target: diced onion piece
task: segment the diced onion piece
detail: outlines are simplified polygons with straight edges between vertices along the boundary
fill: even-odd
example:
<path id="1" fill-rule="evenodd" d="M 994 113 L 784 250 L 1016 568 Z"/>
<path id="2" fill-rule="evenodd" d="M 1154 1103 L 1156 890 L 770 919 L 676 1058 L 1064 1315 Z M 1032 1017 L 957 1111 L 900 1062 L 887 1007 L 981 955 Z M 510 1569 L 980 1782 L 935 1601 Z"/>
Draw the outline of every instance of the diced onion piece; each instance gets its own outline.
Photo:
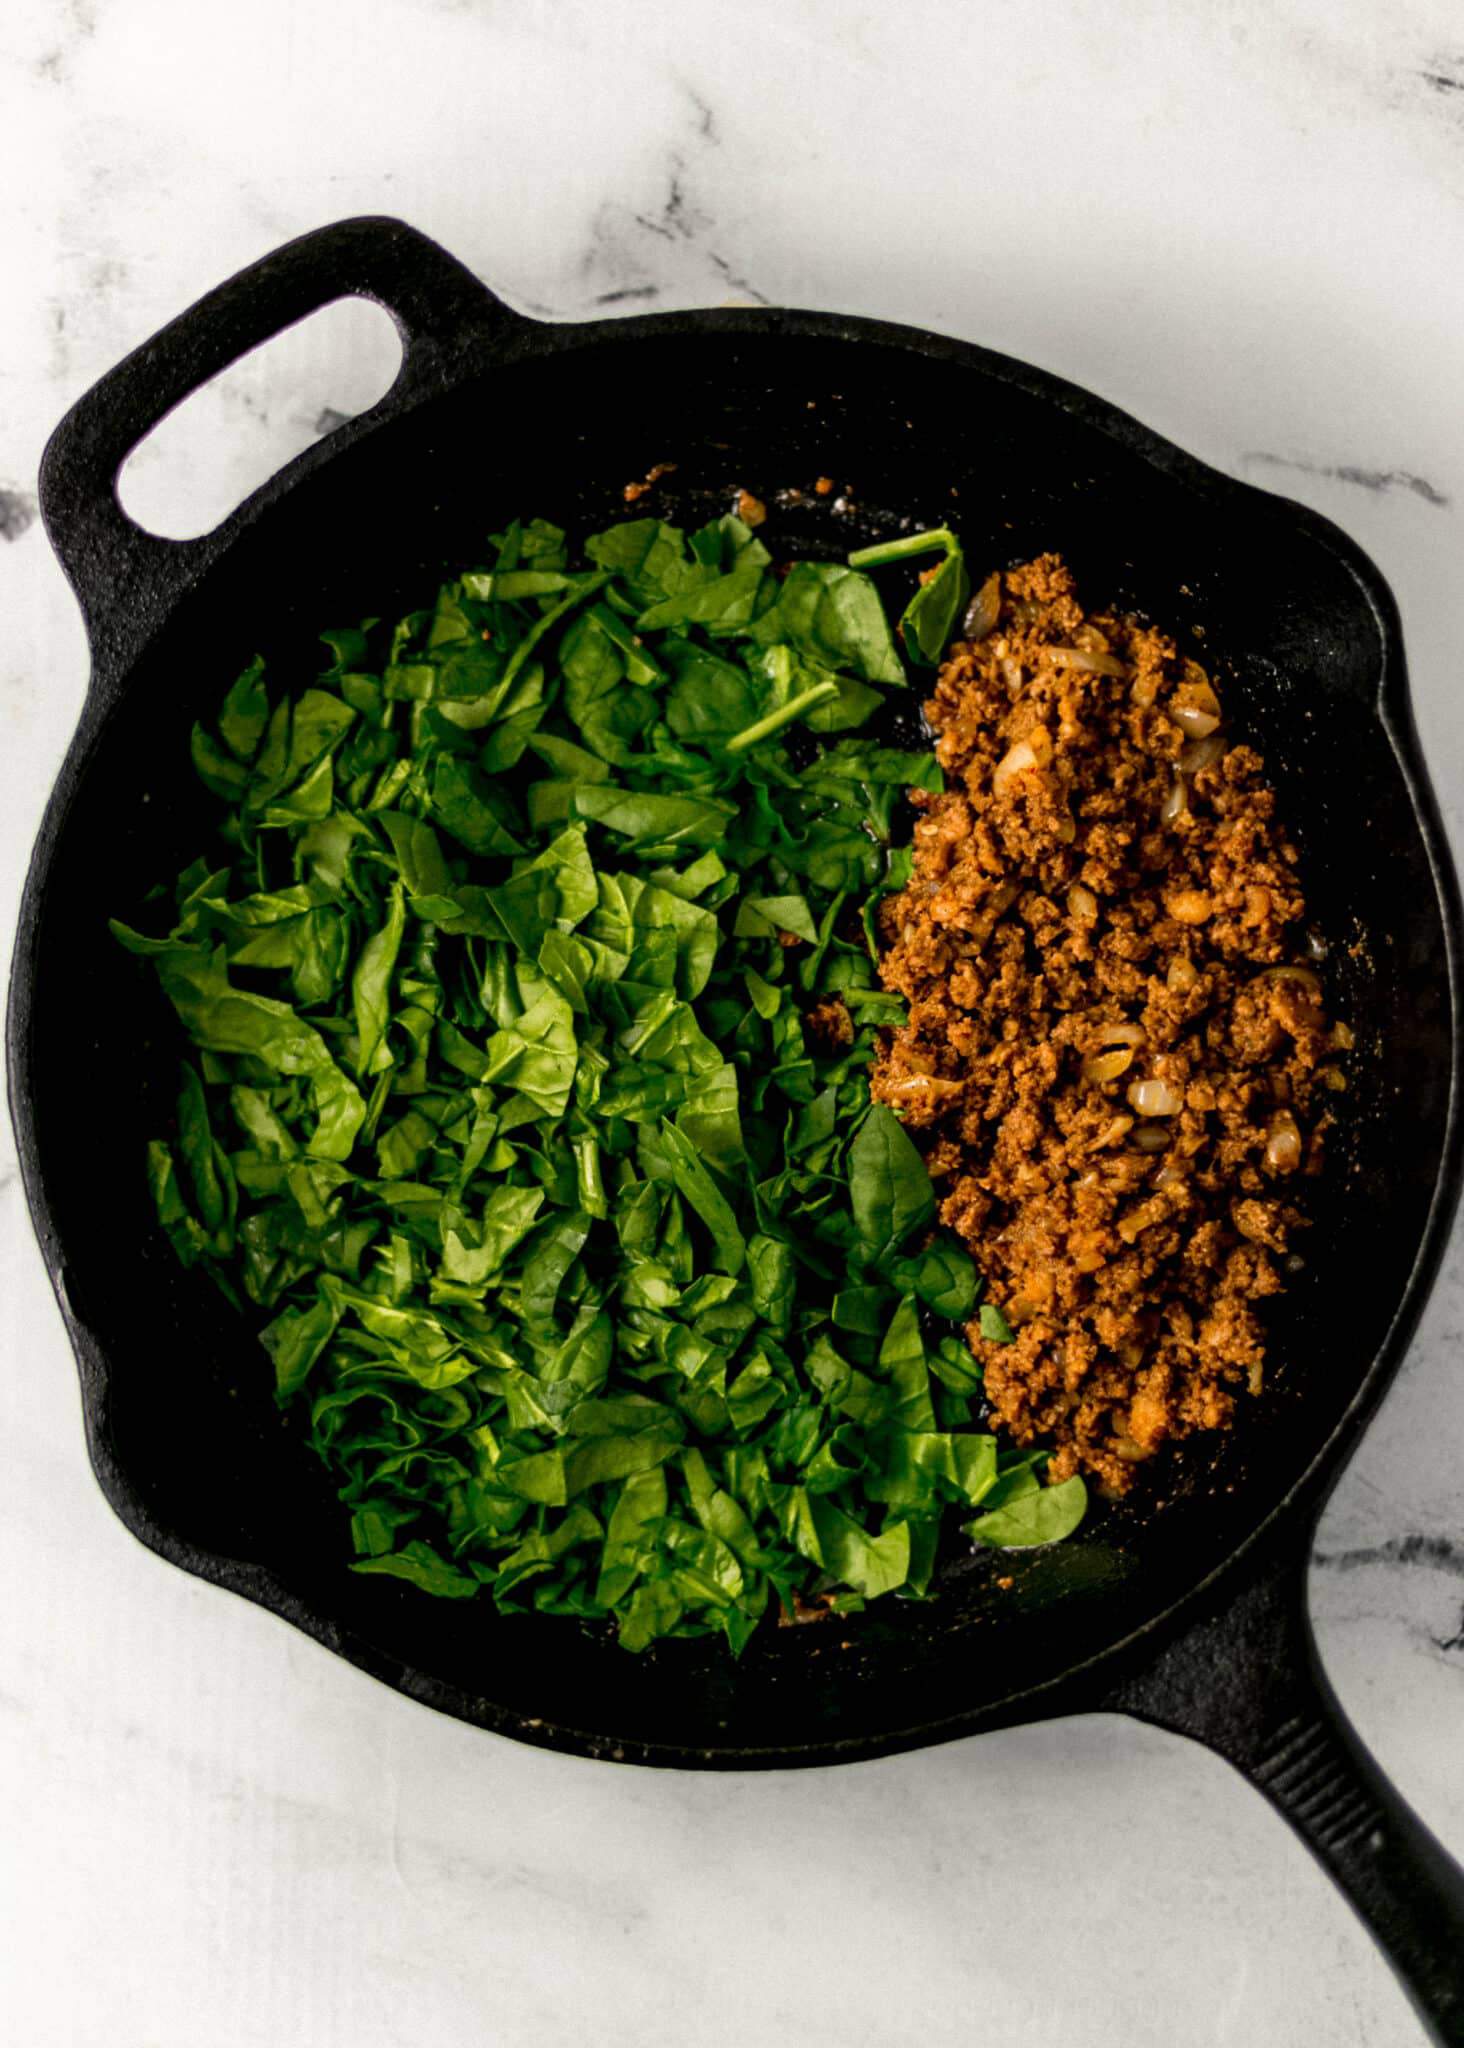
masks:
<path id="1" fill-rule="evenodd" d="M 1166 985 L 1171 992 L 1183 994 L 1193 989 L 1199 980 L 1199 971 L 1187 956 L 1180 954 L 1171 960 L 1166 976 Z"/>
<path id="2" fill-rule="evenodd" d="M 1036 753 L 1028 740 L 1024 739 L 1014 744 L 998 764 L 993 775 L 993 789 L 998 792 L 1002 790 L 1017 776 L 1037 767 Z"/>
<path id="3" fill-rule="evenodd" d="M 1156 1195 L 1126 1214 L 1117 1224 L 1118 1233 L 1125 1243 L 1133 1243 L 1141 1233 L 1167 1217 L 1170 1212 L 1168 1204 Z"/>
<path id="4" fill-rule="evenodd" d="M 1159 1169 L 1154 1178 L 1155 1189 L 1160 1189 L 1181 1183 L 1184 1176 L 1181 1168 L 1176 1163 L 1167 1163 Z"/>
<path id="5" fill-rule="evenodd" d="M 1207 892 L 1193 889 L 1184 889 L 1170 893 L 1165 899 L 1165 906 L 1170 916 L 1180 923 L 1196 926 L 1206 921 L 1212 913 L 1213 905 L 1211 897 Z"/>
<path id="6" fill-rule="evenodd" d="M 1279 965 L 1264 969 L 1253 978 L 1253 985 L 1267 982 L 1290 983 L 1314 993 L 1320 993 L 1321 984 L 1319 978 L 1311 969 L 1297 965 Z"/>
<path id="7" fill-rule="evenodd" d="M 1082 884 L 1075 884 L 1069 889 L 1066 900 L 1069 913 L 1076 922 L 1090 925 L 1096 923 L 1099 913 L 1098 900 L 1092 891 Z"/>
<path id="8" fill-rule="evenodd" d="M 971 641 L 981 641 L 993 630 L 998 620 L 1000 609 L 1000 575 L 993 572 L 978 589 L 970 601 L 963 620 L 963 637 Z"/>
<path id="9" fill-rule="evenodd" d="M 1182 1091 L 1169 1082 L 1159 1079 L 1148 1079 L 1130 1084 L 1126 1092 L 1128 1102 L 1140 1117 L 1166 1117 L 1176 1114 L 1183 1108 L 1184 1098 Z"/>
<path id="10" fill-rule="evenodd" d="M 1138 1150 L 1145 1153 L 1153 1153 L 1166 1149 L 1170 1142 L 1170 1132 L 1160 1123 L 1146 1123 L 1139 1126 L 1132 1141 Z"/>
<path id="11" fill-rule="evenodd" d="M 1047 765 L 1052 757 L 1052 741 L 1044 726 L 1037 725 L 1025 736 L 1014 743 L 996 767 L 993 776 L 993 791 L 1000 793 L 1018 776 Z"/>
<path id="12" fill-rule="evenodd" d="M 1191 740 L 1182 748 L 1178 757 L 1178 765 L 1181 772 L 1188 776 L 1194 776 L 1220 761 L 1228 750 L 1227 743 L 1219 733 L 1212 733 L 1204 737 Z"/>
<path id="13" fill-rule="evenodd" d="M 1214 715 L 1186 705 L 1171 705 L 1169 713 L 1172 720 L 1185 734 L 1187 738 L 1196 741 L 1206 738 L 1217 731 L 1220 721 Z"/>
<path id="14" fill-rule="evenodd" d="M 1187 812 L 1189 806 L 1188 787 L 1183 777 L 1177 776 L 1165 798 L 1160 813 L 1160 822 L 1164 825 L 1170 825 Z"/>
<path id="15" fill-rule="evenodd" d="M 1276 1173 L 1290 1173 L 1300 1165 L 1302 1152 L 1301 1135 L 1293 1115 L 1287 1110 L 1281 1110 L 1273 1117 L 1269 1128 L 1265 1150 L 1265 1163 L 1269 1171 Z"/>
<path id="16" fill-rule="evenodd" d="M 930 1075 L 915 1074 L 907 1076 L 888 1085 L 887 1096 L 897 1103 L 934 1105 L 948 1101 L 962 1093 L 962 1083 L 956 1080 Z"/>
<path id="17" fill-rule="evenodd" d="M 1186 665 L 1186 676 L 1177 689 L 1168 707 L 1168 715 L 1190 740 L 1201 740 L 1214 733 L 1221 723 L 1221 707 L 1217 696 L 1207 677 L 1197 664 Z"/>
<path id="18" fill-rule="evenodd" d="M 1092 1032 L 1092 1042 L 1096 1049 L 1116 1045 L 1138 1046 L 1145 1042 L 1145 1033 L 1142 1025 L 1126 1020 L 1097 1025 Z"/>
<path id="19" fill-rule="evenodd" d="M 1043 657 L 1053 664 L 1089 673 L 1113 677 L 1122 677 L 1127 673 L 1124 663 L 1113 655 L 1073 647 L 1049 645 L 1041 650 Z"/>
<path id="20" fill-rule="evenodd" d="M 1091 1083 L 1100 1085 L 1119 1078 L 1132 1063 L 1134 1053 L 1131 1047 L 1124 1046 L 1113 1050 L 1100 1053 L 1083 1062 L 1082 1072 L 1083 1078 Z"/>

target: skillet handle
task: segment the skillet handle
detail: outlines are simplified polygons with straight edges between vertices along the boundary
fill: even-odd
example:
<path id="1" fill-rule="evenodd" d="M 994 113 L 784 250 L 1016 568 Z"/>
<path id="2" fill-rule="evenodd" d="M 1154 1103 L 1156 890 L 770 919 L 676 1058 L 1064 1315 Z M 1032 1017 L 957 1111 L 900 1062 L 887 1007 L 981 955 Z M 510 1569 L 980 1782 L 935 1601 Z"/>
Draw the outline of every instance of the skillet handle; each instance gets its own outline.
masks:
<path id="1" fill-rule="evenodd" d="M 208 535 L 181 542 L 148 535 L 125 515 L 116 495 L 117 473 L 138 443 L 188 396 L 237 359 L 315 311 L 347 296 L 365 297 L 389 312 L 401 337 L 404 352 L 398 377 L 376 406 L 335 430 L 279 473 L 291 478 L 442 388 L 472 356 L 509 357 L 537 327 L 506 307 L 438 244 L 398 220 L 364 216 L 321 228 L 288 243 L 216 288 L 109 371 L 74 405 L 51 436 L 40 464 L 39 497 L 46 530 L 80 605 L 92 647 L 94 690 L 122 668 L 173 599 L 202 573 L 280 484 L 272 478 Z"/>
<path id="2" fill-rule="evenodd" d="M 1198 1620 L 1145 1670 L 1118 1683 L 1102 1705 L 1196 1739 L 1228 1759 L 1282 1814 L 1340 1888 L 1382 1949 L 1434 2042 L 1464 2048 L 1464 1872 L 1386 1779 L 1351 1727 L 1321 1667 L 1306 1606 L 1304 1557 L 1291 1555 L 1272 1565 L 1226 1610 Z"/>

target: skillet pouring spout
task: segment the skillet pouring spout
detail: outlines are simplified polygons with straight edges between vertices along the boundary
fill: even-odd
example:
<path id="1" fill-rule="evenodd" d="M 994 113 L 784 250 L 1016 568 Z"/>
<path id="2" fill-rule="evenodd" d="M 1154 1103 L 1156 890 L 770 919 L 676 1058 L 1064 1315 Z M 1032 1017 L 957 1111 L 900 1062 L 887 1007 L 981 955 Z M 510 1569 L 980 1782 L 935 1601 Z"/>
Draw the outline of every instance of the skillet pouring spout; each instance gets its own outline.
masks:
<path id="1" fill-rule="evenodd" d="M 1464 2043 L 1464 1878 L 1355 1742 L 1318 1667 L 1301 1596 L 1301 1565 L 1317 1512 L 1405 1351 L 1440 1258 L 1460 1180 L 1460 916 L 1456 884 L 1411 722 L 1399 618 L 1384 579 L 1345 535 L 1306 509 L 1218 474 L 1110 405 L 1042 371 L 950 338 L 854 318 L 757 307 L 552 327 L 516 316 L 438 245 L 398 221 L 360 218 L 301 237 L 221 286 L 103 378 L 56 429 L 41 469 L 41 511 L 87 622 L 91 687 L 40 829 L 22 902 L 6 1016 L 10 1103 L 30 1211 L 78 1363 L 90 1457 L 107 1498 L 135 1535 L 182 1568 L 258 1602 L 412 1698 L 512 1738 L 581 1755 L 684 1768 L 757 1768 L 838 1763 L 1050 1715 L 1108 1706 L 1196 1736 L 1235 1762 L 1298 1829 L 1383 1945 L 1437 2040 Z M 968 559 L 997 565 L 1055 549 L 1089 591 L 1202 640 L 1239 738 L 1254 739 L 1297 837 L 1329 982 L 1359 1048 L 1306 1258 L 1271 1326 L 1275 1382 L 1248 1420 L 1146 1506 L 1106 1505 L 1071 1543 L 1008 1562 L 954 1559 L 928 1602 L 882 1601 L 832 1627 L 767 1631 L 735 1662 L 709 1643 L 669 1642 L 638 1658 L 563 1620 L 474 1611 L 343 1569 L 334 1501 L 297 1436 L 281 1428 L 255 1335 L 198 1273 L 181 1270 L 140 1196 L 143 1147 L 171 1118 L 177 1042 L 155 992 L 106 931 L 208 843 L 209 815 L 190 787 L 189 730 L 254 656 L 309 675 L 321 624 L 410 611 L 515 515 L 541 512 L 585 532 L 625 516 L 625 484 L 666 463 L 658 501 L 668 519 L 699 524 L 741 486 L 777 511 L 766 535 L 791 554 L 841 555 L 905 527 L 958 521 Z M 390 393 L 293 462 L 209 535 L 180 544 L 143 534 L 120 509 L 115 478 L 132 447 L 193 390 L 284 327 L 349 294 L 380 302 L 402 332 L 404 365 Z M 128 1074 L 101 1157 L 79 1078 L 105 1068 Z M 199 1435 L 230 1447 L 214 1462 L 187 1455 Z M 190 1370 L 186 1428 L 176 1398 L 175 1360 Z"/>

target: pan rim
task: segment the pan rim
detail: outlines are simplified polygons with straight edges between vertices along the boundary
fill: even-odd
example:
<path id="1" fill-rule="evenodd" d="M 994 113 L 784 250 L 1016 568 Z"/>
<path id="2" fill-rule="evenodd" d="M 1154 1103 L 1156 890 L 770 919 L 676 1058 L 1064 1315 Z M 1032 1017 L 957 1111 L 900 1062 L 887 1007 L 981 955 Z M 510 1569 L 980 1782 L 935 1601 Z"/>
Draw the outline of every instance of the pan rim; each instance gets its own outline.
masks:
<path id="1" fill-rule="evenodd" d="M 770 308 L 712 309 L 559 325 L 529 321 L 500 309 L 490 338 L 468 351 L 449 385 L 357 421 L 354 442 L 512 362 L 656 336 L 730 335 L 773 341 L 797 335 L 849 345 L 873 344 L 981 370 L 1080 421 L 1216 504 L 1262 504 L 1341 563 L 1373 615 L 1384 659 L 1375 711 L 1400 774 L 1429 865 L 1444 935 L 1450 1030 L 1449 1088 L 1438 1168 L 1423 1230 L 1393 1316 L 1350 1401 L 1280 1500 L 1208 1571 L 1118 1640 L 1035 1685 L 940 1718 L 860 1735 L 823 1737 L 790 1745 L 708 1747 L 609 1738 L 500 1707 L 397 1660 L 280 1581 L 265 1566 L 223 1556 L 176 1535 L 152 1513 L 105 1438 L 108 1363 L 104 1347 L 67 1298 L 65 1265 L 36 1144 L 31 1098 L 33 957 L 47 881 L 75 791 L 96 749 L 110 707 L 186 596 L 243 534 L 337 451 L 318 447 L 284 469 L 216 531 L 208 558 L 177 584 L 141 639 L 107 672 L 106 648 L 97 648 L 93 681 L 43 815 L 27 874 L 12 953 L 6 1025 L 8 1092 L 23 1185 L 43 1257 L 80 1373 L 89 1455 L 101 1489 L 119 1518 L 142 1543 L 180 1568 L 250 1599 L 410 1698 L 506 1736 L 567 1753 L 672 1767 L 751 1768 L 825 1765 L 874 1757 L 1083 1706 L 1098 1677 L 1119 1671 L 1144 1646 L 1166 1639 L 1224 1583 L 1288 1538 L 1300 1549 L 1365 1422 L 1399 1366 L 1442 1260 L 1464 1163 L 1464 1119 L 1461 1115 L 1461 922 L 1457 882 L 1414 727 L 1396 603 L 1372 559 L 1333 522 L 1288 497 L 1216 470 L 1108 401 L 1055 374 L 952 336 L 849 315 Z"/>

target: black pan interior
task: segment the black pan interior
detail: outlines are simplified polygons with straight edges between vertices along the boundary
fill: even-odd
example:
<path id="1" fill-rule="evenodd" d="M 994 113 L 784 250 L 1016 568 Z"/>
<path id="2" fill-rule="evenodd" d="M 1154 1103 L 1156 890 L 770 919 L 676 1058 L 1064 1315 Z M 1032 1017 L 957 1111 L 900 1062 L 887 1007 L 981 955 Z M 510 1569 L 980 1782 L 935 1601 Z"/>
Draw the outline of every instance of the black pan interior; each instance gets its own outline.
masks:
<path id="1" fill-rule="evenodd" d="M 895 1745 L 948 1725 L 1003 1717 L 1021 1696 L 1126 1637 L 1202 1578 L 1284 1499 L 1359 1391 L 1407 1284 L 1441 1162 L 1450 1060 L 1444 929 L 1408 787 L 1377 711 L 1384 631 L 1348 560 L 1289 505 L 1162 458 L 977 359 L 933 360 L 889 342 L 797 335 L 659 332 L 654 327 L 501 368 L 369 436 L 271 505 L 181 606 L 117 695 L 74 793 L 40 910 L 31 1050 L 36 1143 L 71 1308 L 106 1357 L 93 1425 L 116 1468 L 132 1524 L 164 1547 L 261 1567 L 291 1616 L 432 1703 L 492 1724 L 598 1753 L 731 1760 Z M 764 538 L 790 553 L 839 552 L 903 522 L 956 524 L 977 570 L 1054 548 L 1071 560 L 1085 598 L 1136 607 L 1173 630 L 1216 674 L 1234 729 L 1260 746 L 1299 842 L 1334 1005 L 1358 1033 L 1352 1083 L 1302 1271 L 1273 1319 L 1274 1382 L 1239 1432 L 1176 1463 L 1134 1505 L 1099 1510 L 1078 1541 L 1023 1561 L 953 1558 L 931 1603 L 884 1602 L 862 1617 L 760 1635 L 736 1667 L 712 1645 L 668 1644 L 639 1660 L 572 1624 L 500 1617 L 346 1571 L 346 1519 L 271 1399 L 267 1359 L 206 1282 L 180 1272 L 150 1218 L 140 1167 L 144 1139 L 168 1127 L 178 1040 L 148 973 L 108 939 L 107 914 L 147 921 L 143 892 L 207 848 L 212 808 L 188 769 L 187 732 L 256 649 L 301 681 L 317 668 L 317 629 L 429 601 L 440 575 L 480 560 L 485 535 L 514 514 L 540 512 L 583 533 L 626 513 L 622 487 L 659 460 L 678 464 L 644 507 L 696 520 L 744 485 L 776 507 Z M 841 500 L 777 501 L 825 474 Z"/>

